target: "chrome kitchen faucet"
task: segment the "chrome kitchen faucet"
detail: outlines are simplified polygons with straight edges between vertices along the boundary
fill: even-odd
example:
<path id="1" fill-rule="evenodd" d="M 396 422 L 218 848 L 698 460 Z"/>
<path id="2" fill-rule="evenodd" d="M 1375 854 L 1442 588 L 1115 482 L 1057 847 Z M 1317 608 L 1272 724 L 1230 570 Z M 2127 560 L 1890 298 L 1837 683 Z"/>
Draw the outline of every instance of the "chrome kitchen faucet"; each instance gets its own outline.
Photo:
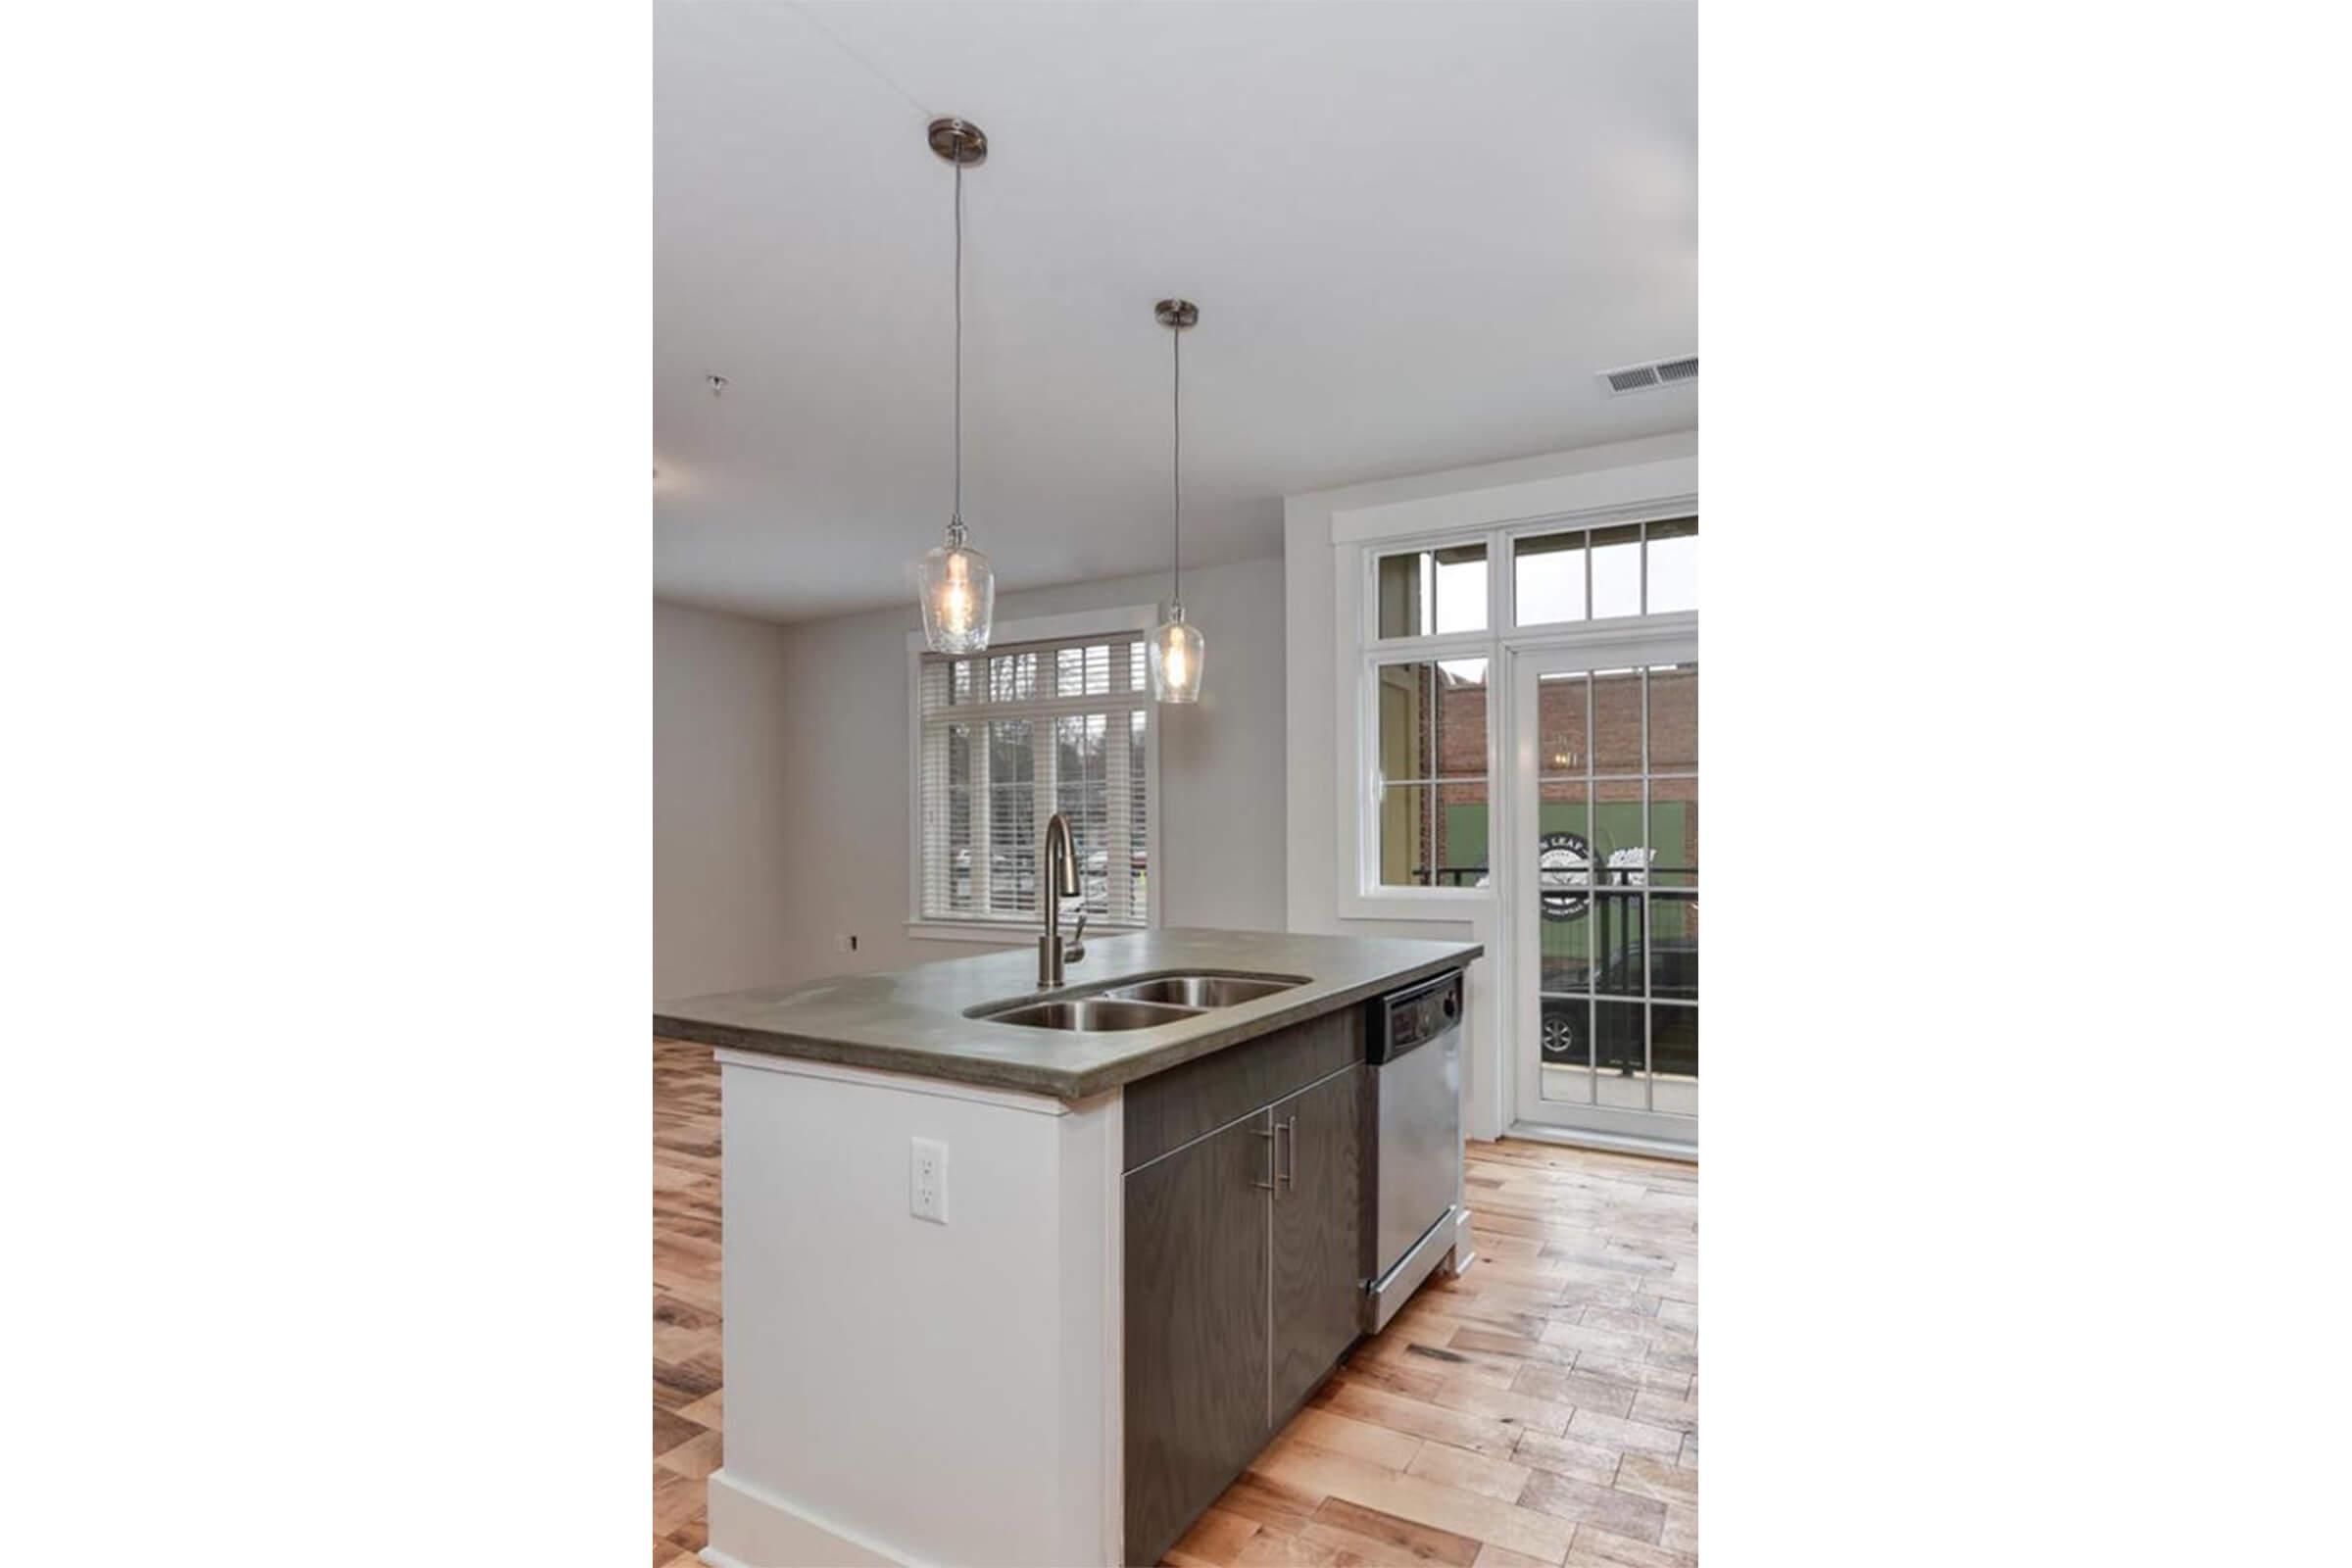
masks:
<path id="1" fill-rule="evenodd" d="M 1065 964 L 1081 961 L 1086 954 L 1082 940 L 1086 917 L 1083 906 L 1079 912 L 1078 922 L 1065 947 L 1060 931 L 1061 899 L 1080 896 L 1079 874 L 1070 826 L 1066 816 L 1057 810 L 1049 821 L 1045 836 L 1044 931 L 1039 940 L 1039 989 L 1056 989 L 1064 983 Z"/>

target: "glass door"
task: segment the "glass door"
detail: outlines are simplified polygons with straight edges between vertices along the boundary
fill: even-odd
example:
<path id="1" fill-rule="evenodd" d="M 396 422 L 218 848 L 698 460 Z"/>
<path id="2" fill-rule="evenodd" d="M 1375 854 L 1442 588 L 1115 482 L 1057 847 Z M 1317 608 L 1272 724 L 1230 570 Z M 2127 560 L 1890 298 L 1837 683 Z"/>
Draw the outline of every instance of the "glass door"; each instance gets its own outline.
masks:
<path id="1" fill-rule="evenodd" d="M 1511 1027 L 1517 1120 L 1623 1139 L 1695 1147 L 1697 1141 L 1698 892 L 1697 664 L 1695 636 L 1619 638 L 1514 655 L 1515 799 L 1508 924 L 1516 958 Z"/>

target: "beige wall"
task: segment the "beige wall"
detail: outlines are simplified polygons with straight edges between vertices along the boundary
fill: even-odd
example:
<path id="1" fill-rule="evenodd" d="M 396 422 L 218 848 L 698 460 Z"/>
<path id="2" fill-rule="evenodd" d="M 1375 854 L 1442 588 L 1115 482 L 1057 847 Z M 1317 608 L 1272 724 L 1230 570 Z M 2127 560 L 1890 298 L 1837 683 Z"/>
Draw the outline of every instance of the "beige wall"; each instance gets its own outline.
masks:
<path id="1" fill-rule="evenodd" d="M 790 719 L 785 629 L 764 622 L 656 601 L 653 624 L 653 995 L 658 999 L 747 987 L 768 978 L 788 931 L 790 880 L 785 825 L 790 814 L 785 783 Z"/>
<path id="2" fill-rule="evenodd" d="M 665 605 L 656 606 L 656 997 L 685 994 L 666 977 L 726 971 L 728 988 L 889 967 L 980 952 L 973 944 L 910 938 L 906 932 L 909 851 L 905 636 L 917 625 L 913 606 L 777 628 Z M 1187 571 L 1186 611 L 1208 640 L 1203 699 L 1197 707 L 1161 710 L 1162 923 L 1279 930 L 1285 928 L 1283 563 L 1267 560 Z M 708 834 L 676 833 L 680 847 L 711 852 L 732 841 L 741 857 L 699 877 L 728 896 L 723 923 L 742 922 L 743 930 L 715 931 L 712 911 L 681 909 L 663 891 L 690 892 L 695 879 L 663 872 L 662 783 L 666 770 L 713 789 L 706 764 L 664 759 L 662 707 L 672 693 L 697 715 L 734 704 L 747 733 L 726 750 L 734 768 L 725 798 L 762 808 L 723 813 Z M 1002 595 L 996 611 L 1002 620 L 1160 601 L 1169 583 L 1161 573 Z M 717 660 L 718 642 L 663 637 L 663 615 L 731 623 L 773 640 L 775 676 L 791 670 L 790 695 L 762 688 L 734 659 Z M 712 678 L 703 690 L 685 691 L 688 661 L 710 662 Z M 857 935 L 856 954 L 838 952 L 837 936 Z M 663 674 L 664 653 L 682 666 Z"/>

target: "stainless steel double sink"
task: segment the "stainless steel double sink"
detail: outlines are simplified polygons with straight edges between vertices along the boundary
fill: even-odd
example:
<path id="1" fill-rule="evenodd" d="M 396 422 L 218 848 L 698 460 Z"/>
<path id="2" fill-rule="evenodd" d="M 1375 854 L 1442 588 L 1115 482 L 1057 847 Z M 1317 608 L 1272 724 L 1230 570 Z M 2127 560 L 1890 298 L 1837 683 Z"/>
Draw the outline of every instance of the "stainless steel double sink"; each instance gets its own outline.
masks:
<path id="1" fill-rule="evenodd" d="M 1079 1032 L 1108 1032 L 1153 1027 L 1262 998 L 1307 983 L 1301 977 L 1232 973 L 1173 973 L 1118 983 L 1083 996 L 1014 1003 L 976 1009 L 969 1015 L 990 1022 Z"/>

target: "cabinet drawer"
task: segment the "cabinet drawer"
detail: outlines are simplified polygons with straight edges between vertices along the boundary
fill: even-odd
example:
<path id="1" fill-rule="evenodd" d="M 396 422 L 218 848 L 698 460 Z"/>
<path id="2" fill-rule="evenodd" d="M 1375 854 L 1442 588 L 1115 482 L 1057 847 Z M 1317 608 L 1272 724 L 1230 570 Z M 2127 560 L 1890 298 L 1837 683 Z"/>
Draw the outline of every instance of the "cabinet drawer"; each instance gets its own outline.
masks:
<path id="1" fill-rule="evenodd" d="M 1362 1008 L 1348 1006 L 1212 1054 L 1130 1085 L 1124 1091 L 1124 1169 L 1131 1170 L 1363 1058 Z"/>

